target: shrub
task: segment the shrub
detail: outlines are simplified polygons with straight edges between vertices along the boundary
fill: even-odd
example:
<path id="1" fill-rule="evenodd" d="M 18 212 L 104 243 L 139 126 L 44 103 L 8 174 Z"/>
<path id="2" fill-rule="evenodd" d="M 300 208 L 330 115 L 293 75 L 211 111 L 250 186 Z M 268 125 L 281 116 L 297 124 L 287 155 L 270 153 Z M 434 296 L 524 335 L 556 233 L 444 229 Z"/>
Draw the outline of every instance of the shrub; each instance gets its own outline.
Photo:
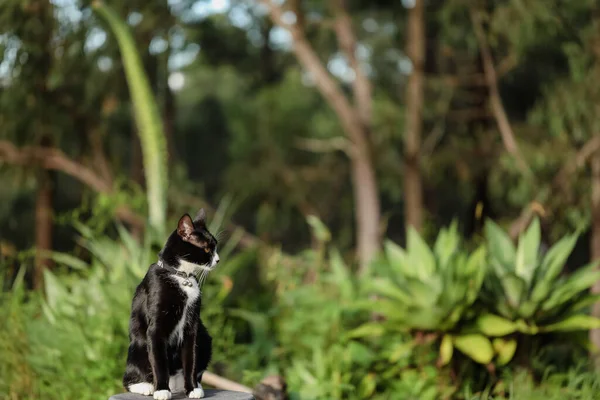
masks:
<path id="1" fill-rule="evenodd" d="M 489 311 L 502 317 L 485 315 L 479 318 L 478 325 L 488 335 L 505 335 L 516 332 L 532 335 L 549 332 L 566 332 L 591 329 L 600 327 L 600 320 L 587 315 L 583 311 L 598 300 L 598 296 L 589 294 L 588 290 L 600 277 L 596 261 L 567 276 L 560 276 L 563 267 L 577 240 L 578 234 L 567 235 L 554 245 L 544 255 L 540 251 L 540 222 L 536 219 L 519 239 L 517 248 L 514 246 L 507 234 L 491 221 L 487 221 L 485 229 L 489 251 L 490 272 L 486 279 L 481 298 Z"/>
<path id="2" fill-rule="evenodd" d="M 441 336 L 440 363 L 445 364 L 451 359 L 454 346 L 475 361 L 486 364 L 490 362 L 494 354 L 492 343 L 484 336 L 476 332 L 469 332 L 464 329 L 466 321 L 475 317 L 473 306 L 478 297 L 486 271 L 485 249 L 481 246 L 469 255 L 460 248 L 460 237 L 455 223 L 450 228 L 441 230 L 432 250 L 415 230 L 409 228 L 406 251 L 389 240 L 385 244 L 385 255 L 376 263 L 373 276 L 364 281 L 363 286 L 367 293 L 378 297 L 376 301 L 362 302 L 365 308 L 383 317 L 383 321 L 366 323 L 354 332 L 355 335 L 381 335 L 385 333 L 417 331 L 435 332 Z"/>

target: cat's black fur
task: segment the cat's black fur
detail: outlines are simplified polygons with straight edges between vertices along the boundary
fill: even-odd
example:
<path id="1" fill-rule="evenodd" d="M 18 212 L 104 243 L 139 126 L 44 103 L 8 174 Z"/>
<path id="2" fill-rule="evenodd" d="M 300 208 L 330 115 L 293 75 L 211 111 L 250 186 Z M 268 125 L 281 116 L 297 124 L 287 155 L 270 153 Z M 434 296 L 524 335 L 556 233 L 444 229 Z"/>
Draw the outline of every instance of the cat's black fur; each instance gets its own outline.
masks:
<path id="1" fill-rule="evenodd" d="M 197 297 L 193 296 L 198 284 L 193 276 L 186 281 L 182 271 L 187 267 L 186 274 L 212 268 L 218 263 L 218 256 L 216 252 L 217 241 L 207 229 L 204 212 L 202 209 L 193 221 L 189 215 L 184 215 L 160 252 L 158 262 L 151 265 L 145 277 L 137 288 L 133 299 L 129 330 L 130 343 L 128 353 L 126 371 L 123 378 L 124 387 L 129 391 L 131 385 L 142 383 L 152 383 L 154 391 L 169 390 L 169 379 L 179 371 L 183 369 L 184 390 L 188 396 L 198 385 L 211 359 L 212 347 L 212 340 L 200 318 L 201 299 L 199 287 Z M 177 330 L 180 320 L 186 318 L 182 330 Z M 189 271 L 194 265 L 198 267 L 196 271 Z M 182 332 L 182 338 L 173 333 Z M 183 313 L 186 307 L 188 301 L 186 317 Z"/>

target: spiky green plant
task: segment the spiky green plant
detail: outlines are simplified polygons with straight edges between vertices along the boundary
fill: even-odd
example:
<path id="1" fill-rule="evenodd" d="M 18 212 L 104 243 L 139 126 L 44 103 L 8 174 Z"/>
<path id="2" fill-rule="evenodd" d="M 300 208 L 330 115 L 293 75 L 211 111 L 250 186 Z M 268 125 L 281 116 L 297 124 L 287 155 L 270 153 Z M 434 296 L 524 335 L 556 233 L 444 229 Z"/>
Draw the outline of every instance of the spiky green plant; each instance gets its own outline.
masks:
<path id="1" fill-rule="evenodd" d="M 578 234 L 567 235 L 559 241 L 544 254 L 540 251 L 540 226 L 537 218 L 521 236 L 516 247 L 504 231 L 492 221 L 487 221 L 485 229 L 489 252 L 490 273 L 482 293 L 482 299 L 490 310 L 502 317 L 482 315 L 478 322 L 484 332 L 490 335 L 506 335 L 517 331 L 527 334 L 560 331 L 564 332 L 590 329 L 600 327 L 600 320 L 587 315 L 582 311 L 598 300 L 598 296 L 590 295 L 588 290 L 600 277 L 600 273 L 595 262 L 581 268 L 569 276 L 560 276 L 566 261 L 575 246 Z"/>
<path id="2" fill-rule="evenodd" d="M 450 228 L 441 230 L 432 250 L 414 229 L 409 229 L 406 250 L 390 241 L 385 242 L 385 254 L 374 268 L 375 275 L 363 283 L 368 292 L 377 296 L 376 300 L 362 304 L 384 318 L 384 322 L 370 323 L 366 324 L 356 330 L 355 335 L 368 335 L 407 331 L 422 331 L 438 333 L 442 337 L 439 361 L 443 364 L 449 361 L 455 347 L 475 361 L 486 364 L 490 362 L 494 355 L 494 349 L 490 340 L 480 333 L 463 331 L 461 322 L 468 318 L 474 303 L 477 298 L 486 273 L 485 248 L 482 246 L 469 255 L 460 248 L 460 236 L 455 223 Z"/>
<path id="3" fill-rule="evenodd" d="M 106 21 L 116 38 L 121 52 L 127 81 L 131 95 L 134 114 L 142 149 L 145 175 L 147 187 L 147 196 L 150 226 L 159 237 L 163 237 L 165 229 L 167 186 L 167 157 L 166 142 L 158 106 L 153 96 L 152 91 L 133 38 L 128 27 L 110 7 L 100 0 L 96 0 L 91 7 Z"/>

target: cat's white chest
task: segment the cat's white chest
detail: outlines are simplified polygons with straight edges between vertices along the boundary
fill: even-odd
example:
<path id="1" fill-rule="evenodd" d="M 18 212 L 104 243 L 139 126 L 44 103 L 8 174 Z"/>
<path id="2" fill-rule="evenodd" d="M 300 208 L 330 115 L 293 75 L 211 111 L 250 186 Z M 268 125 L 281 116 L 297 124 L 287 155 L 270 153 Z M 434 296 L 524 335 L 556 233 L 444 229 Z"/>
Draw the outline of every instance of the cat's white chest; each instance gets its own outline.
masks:
<path id="1" fill-rule="evenodd" d="M 183 331 L 189 320 L 190 313 L 194 313 L 194 309 L 192 306 L 200 295 L 200 290 L 197 281 L 193 278 L 186 279 L 179 276 L 173 275 L 172 278 L 178 283 L 180 290 L 185 294 L 185 305 L 180 319 L 169 337 L 169 342 L 172 344 L 180 344 L 183 340 Z M 184 285 L 184 281 L 191 283 L 191 287 L 189 284 Z"/>

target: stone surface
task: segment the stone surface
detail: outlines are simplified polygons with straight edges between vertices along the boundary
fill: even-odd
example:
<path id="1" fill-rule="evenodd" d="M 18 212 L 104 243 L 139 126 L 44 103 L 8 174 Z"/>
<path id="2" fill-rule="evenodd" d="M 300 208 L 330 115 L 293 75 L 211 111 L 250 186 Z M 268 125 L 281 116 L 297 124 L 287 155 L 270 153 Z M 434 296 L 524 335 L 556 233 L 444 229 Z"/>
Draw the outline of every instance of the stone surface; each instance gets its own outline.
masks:
<path id="1" fill-rule="evenodd" d="M 254 400 L 252 394 L 240 392 L 218 390 L 204 389 L 205 394 L 204 399 L 217 400 Z M 131 393 L 121 393 L 110 397 L 109 400 L 153 400 L 153 396 L 147 396 Z M 172 400 L 186 399 L 187 397 L 182 393 L 173 393 Z"/>

